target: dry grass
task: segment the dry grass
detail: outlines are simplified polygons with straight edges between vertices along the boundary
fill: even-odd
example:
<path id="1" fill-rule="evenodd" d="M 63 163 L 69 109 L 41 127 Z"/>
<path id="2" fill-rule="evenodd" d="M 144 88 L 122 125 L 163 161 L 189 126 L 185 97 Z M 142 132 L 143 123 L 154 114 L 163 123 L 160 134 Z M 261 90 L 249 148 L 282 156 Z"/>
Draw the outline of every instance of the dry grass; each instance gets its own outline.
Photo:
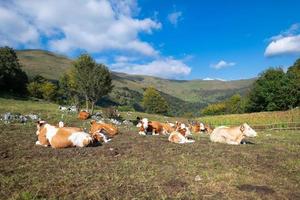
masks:
<path id="1" fill-rule="evenodd" d="M 272 132 L 260 132 L 258 137 L 250 140 L 256 144 L 235 146 L 211 143 L 207 135 L 202 135 L 195 137 L 197 143 L 184 145 L 177 145 L 168 142 L 165 136 L 138 136 L 135 126 L 129 129 L 121 128 L 122 134 L 118 135 L 109 143 L 97 147 L 58 149 L 58 150 L 36 146 L 35 124 L 29 123 L 25 125 L 19 124 L 0 124 L 0 199 L 7 199 L 300 199 L 300 131 Z M 25 106 L 21 106 L 24 102 L 17 101 L 16 105 L 22 109 L 21 113 L 36 109 L 41 113 L 42 117 L 52 122 L 59 120 L 60 113 L 56 111 L 56 105 L 30 103 Z M 71 115 L 67 117 L 69 125 L 86 126 L 81 122 L 76 120 L 75 115 Z M 8 107 L 1 104 L 0 109 L 0 114 Z"/>

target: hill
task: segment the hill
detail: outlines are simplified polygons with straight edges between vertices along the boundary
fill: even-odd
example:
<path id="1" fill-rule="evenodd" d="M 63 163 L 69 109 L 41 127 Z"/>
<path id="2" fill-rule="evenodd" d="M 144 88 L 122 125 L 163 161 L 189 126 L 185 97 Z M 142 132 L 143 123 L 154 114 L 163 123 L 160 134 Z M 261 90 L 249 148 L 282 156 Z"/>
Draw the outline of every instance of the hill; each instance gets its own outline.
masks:
<path id="1" fill-rule="evenodd" d="M 111 94 L 102 101 L 102 104 L 119 105 L 128 105 L 132 107 L 138 108 L 145 88 L 151 86 L 157 88 L 168 101 L 170 104 L 171 110 L 170 114 L 175 115 L 183 114 L 185 112 L 195 112 L 209 103 L 211 103 L 222 100 L 236 93 L 245 94 L 248 90 L 254 79 L 239 80 L 233 81 L 207 80 L 193 80 L 189 81 L 185 80 L 172 80 L 159 78 L 150 76 L 138 75 L 130 75 L 122 73 L 113 72 L 113 83 L 116 87 Z M 58 80 L 62 73 L 71 66 L 72 60 L 64 56 L 47 51 L 41 50 L 18 50 L 17 54 L 21 64 L 23 65 L 23 69 L 27 72 L 29 76 L 41 75 L 48 79 Z"/>

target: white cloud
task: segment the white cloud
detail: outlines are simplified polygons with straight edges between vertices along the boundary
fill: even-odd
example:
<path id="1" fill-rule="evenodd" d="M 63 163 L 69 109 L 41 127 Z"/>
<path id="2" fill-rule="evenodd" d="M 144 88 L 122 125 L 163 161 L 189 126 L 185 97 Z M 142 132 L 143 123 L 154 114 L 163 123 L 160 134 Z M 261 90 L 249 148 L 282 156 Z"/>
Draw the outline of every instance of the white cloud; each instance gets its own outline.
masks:
<path id="1" fill-rule="evenodd" d="M 280 39 L 273 41 L 268 45 L 265 51 L 265 56 L 272 56 L 288 54 L 300 54 L 300 35 L 295 35 L 297 36 L 290 36 L 284 37 Z"/>
<path id="2" fill-rule="evenodd" d="M 227 62 L 223 60 L 220 60 L 218 63 L 214 64 L 211 65 L 212 68 L 217 69 L 221 69 L 227 67 L 234 66 L 237 64 L 233 62 Z"/>
<path id="3" fill-rule="evenodd" d="M 4 46 L 5 45 L 10 45 L 15 46 L 20 43 L 25 43 L 29 45 L 27 46 L 38 45 L 39 35 L 39 34 L 36 28 L 31 25 L 30 23 L 25 20 L 21 18 L 16 14 L 4 8 L 0 7 L 0 45 Z"/>
<path id="4" fill-rule="evenodd" d="M 300 54 L 300 24 L 296 23 L 298 24 L 294 24 L 287 30 L 282 32 L 278 35 L 271 37 L 270 40 L 271 41 L 268 45 L 265 51 L 265 56 L 273 56 L 289 54 Z"/>
<path id="5" fill-rule="evenodd" d="M 174 12 L 169 14 L 167 18 L 168 18 L 169 22 L 175 26 L 177 26 L 178 23 L 181 19 L 182 21 L 182 12 L 178 11 L 176 11 Z"/>
<path id="6" fill-rule="evenodd" d="M 130 74 L 137 74 L 155 76 L 165 78 L 173 78 L 177 79 L 182 78 L 185 76 L 189 75 L 191 71 L 191 68 L 182 61 L 171 58 L 159 58 L 159 59 L 151 61 L 151 62 L 143 64 L 136 64 L 132 63 L 124 62 L 115 63 L 110 65 L 112 70 L 120 72 L 122 72 Z"/>
<path id="7" fill-rule="evenodd" d="M 79 49 L 91 52 L 99 52 L 107 50 L 114 50 L 136 52 L 148 56 L 154 56 L 159 54 L 152 45 L 140 39 L 139 34 L 143 32 L 151 35 L 153 30 L 161 28 L 161 24 L 149 18 L 140 19 L 133 17 L 140 11 L 135 0 L 125 0 L 121 1 L 113 0 L 89 0 L 85 1 L 77 0 L 54 0 L 50 1 L 22 0 L 15 0 L 10 3 L 0 3 L 0 45 L 7 44 L 15 47 L 22 46 L 27 46 L 30 44 L 39 44 L 41 36 L 49 41 L 46 45 L 49 49 L 66 53 Z"/>
<path id="8" fill-rule="evenodd" d="M 225 79 L 215 78 L 205 77 L 207 78 L 201 79 L 207 81 L 215 80 L 222 81 L 227 81 Z"/>

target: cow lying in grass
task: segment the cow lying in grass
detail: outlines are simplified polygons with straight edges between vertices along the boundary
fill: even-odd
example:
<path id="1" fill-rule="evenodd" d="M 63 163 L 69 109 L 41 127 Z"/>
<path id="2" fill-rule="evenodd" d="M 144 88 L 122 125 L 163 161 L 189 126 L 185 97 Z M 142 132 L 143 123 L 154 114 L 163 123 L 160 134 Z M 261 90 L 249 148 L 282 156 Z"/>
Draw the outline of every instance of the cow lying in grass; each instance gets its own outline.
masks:
<path id="1" fill-rule="evenodd" d="M 163 134 L 163 126 L 160 122 L 154 121 L 150 121 L 146 118 L 142 118 L 144 119 L 140 120 L 136 127 L 140 128 L 139 129 L 139 134 L 142 135 L 147 135 L 151 134 L 154 135 L 158 135 Z"/>
<path id="2" fill-rule="evenodd" d="M 64 127 L 64 125 L 61 121 L 58 126 L 55 126 L 51 125 L 44 121 L 38 121 L 37 124 L 37 129 L 36 133 L 38 137 L 38 141 L 36 141 L 36 145 L 46 146 L 44 147 L 50 146 L 53 148 L 79 147 L 85 147 L 92 144 L 102 141 L 106 142 L 109 141 L 106 136 L 102 133 L 102 129 L 93 133 L 94 134 L 89 134 L 85 132 L 80 128 L 74 127 Z"/>
<path id="3" fill-rule="evenodd" d="M 244 138 L 247 137 L 256 137 L 257 135 L 257 133 L 246 123 L 243 124 L 239 126 L 233 127 L 231 127 L 221 126 L 214 129 L 210 136 L 210 140 L 213 142 L 225 143 L 235 145 L 239 145 Z"/>
<path id="4" fill-rule="evenodd" d="M 210 125 L 202 123 L 203 122 L 193 122 L 189 124 L 189 126 L 191 130 L 192 133 L 206 133 L 210 134 L 212 131 L 212 127 L 211 129 Z"/>
<path id="5" fill-rule="evenodd" d="M 84 111 L 80 111 L 78 115 L 78 119 L 83 120 L 85 120 L 89 118 L 90 117 L 90 113 L 86 111 L 82 110 Z"/>
<path id="6" fill-rule="evenodd" d="M 99 141 L 103 140 L 105 143 L 111 140 L 106 136 L 106 134 L 110 137 L 112 137 L 118 134 L 118 129 L 114 126 L 110 124 L 102 123 L 101 122 L 97 123 L 94 119 L 93 121 L 92 119 L 91 124 L 90 134 Z"/>
<path id="7" fill-rule="evenodd" d="M 168 135 L 175 131 L 177 127 L 176 126 L 176 125 L 172 123 L 166 122 L 167 123 L 162 123 L 163 129 L 163 133 L 164 135 Z"/>
<path id="8" fill-rule="evenodd" d="M 85 132 L 80 128 L 74 127 L 60 127 L 64 125 L 61 124 L 61 122 L 59 126 L 54 126 L 49 124 L 44 121 L 38 121 L 37 124 L 37 129 L 36 133 L 38 136 L 38 140 L 36 143 L 37 145 L 48 146 L 50 145 L 53 148 L 79 147 L 83 147 L 87 146 L 93 142 L 93 139 L 91 135 Z"/>
<path id="9" fill-rule="evenodd" d="M 175 143 L 181 144 L 188 143 L 192 143 L 196 141 L 189 139 L 186 137 L 182 135 L 183 134 L 177 131 L 175 131 L 171 133 L 168 138 L 169 141 Z"/>

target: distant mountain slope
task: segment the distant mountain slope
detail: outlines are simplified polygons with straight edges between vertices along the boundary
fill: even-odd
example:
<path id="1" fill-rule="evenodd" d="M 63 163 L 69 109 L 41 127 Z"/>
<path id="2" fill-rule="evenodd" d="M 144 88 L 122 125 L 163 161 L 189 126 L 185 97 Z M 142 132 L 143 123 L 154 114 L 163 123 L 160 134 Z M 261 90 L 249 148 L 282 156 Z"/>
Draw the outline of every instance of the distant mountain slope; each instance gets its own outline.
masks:
<path id="1" fill-rule="evenodd" d="M 127 105 L 139 107 L 143 92 L 146 87 L 152 86 L 158 89 L 170 103 L 172 109 L 171 114 L 176 114 L 186 112 L 198 112 L 200 108 L 210 103 L 225 99 L 236 93 L 245 94 L 248 90 L 254 79 L 239 80 L 233 81 L 205 80 L 193 80 L 189 81 L 183 80 L 171 80 L 148 76 L 140 75 L 130 75 L 122 73 L 113 72 L 113 83 L 116 87 L 106 100 L 106 103 L 118 105 Z M 56 80 L 72 65 L 72 60 L 66 57 L 48 51 L 38 50 L 18 50 L 17 54 L 21 64 L 23 65 L 23 69 L 27 72 L 29 76 L 41 75 L 48 79 Z"/>

